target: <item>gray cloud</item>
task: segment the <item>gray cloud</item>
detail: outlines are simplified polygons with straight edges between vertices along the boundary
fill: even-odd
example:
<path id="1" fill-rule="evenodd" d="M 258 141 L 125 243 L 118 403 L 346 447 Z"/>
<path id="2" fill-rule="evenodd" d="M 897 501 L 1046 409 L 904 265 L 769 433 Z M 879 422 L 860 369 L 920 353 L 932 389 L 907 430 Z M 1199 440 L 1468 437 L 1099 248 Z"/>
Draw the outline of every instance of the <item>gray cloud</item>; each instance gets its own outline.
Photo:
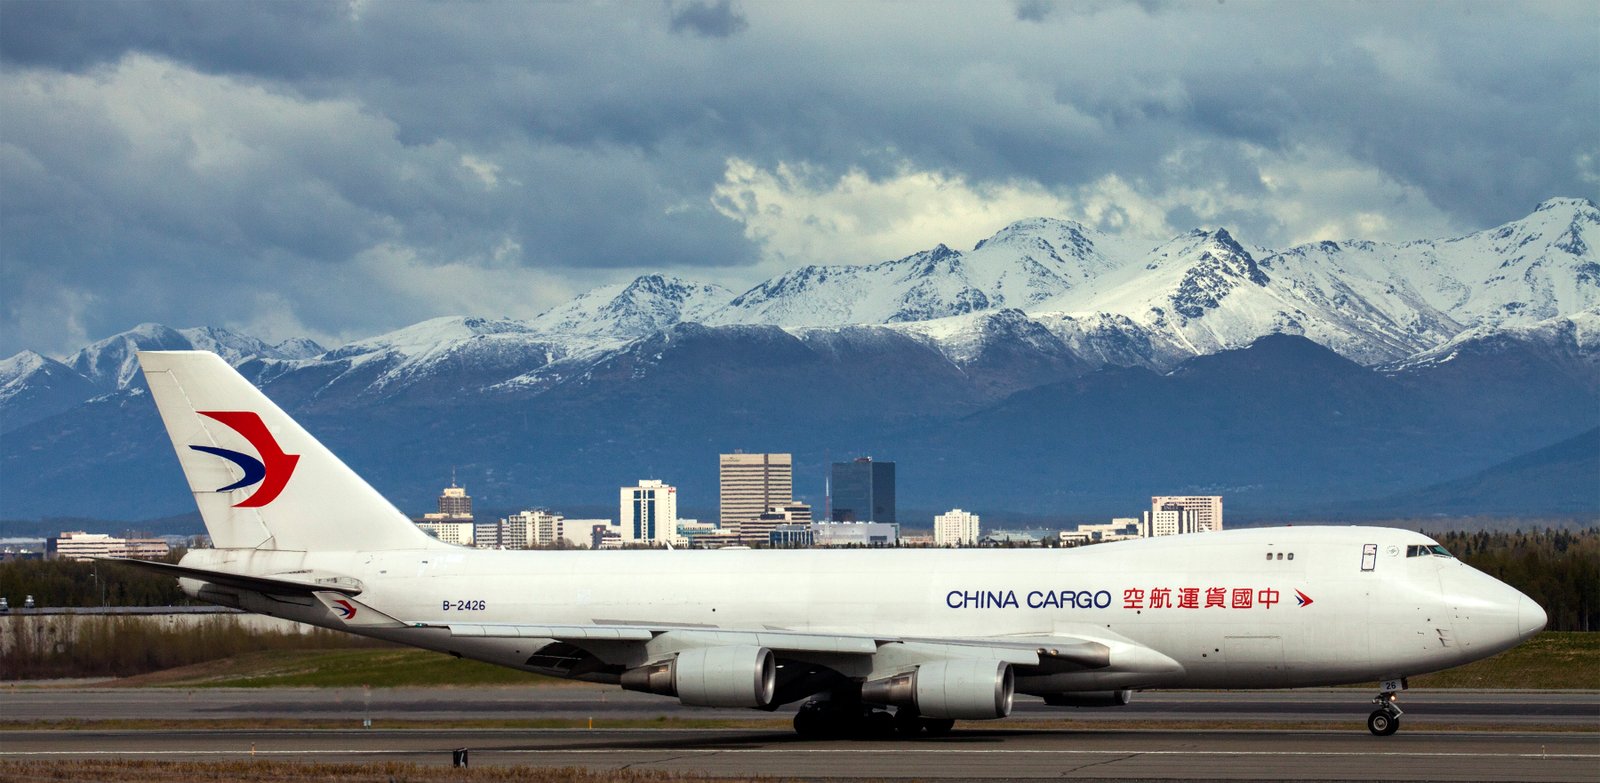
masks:
<path id="1" fill-rule="evenodd" d="M 1600 54 L 1591 40 L 1600 12 L 1590 3 L 1519 6 L 1140 4 L 891 5 L 699 2 L 604 7 L 558 4 L 4 2 L 0 22 L 0 356 L 26 346 L 54 352 L 146 320 L 304 328 L 322 338 L 366 334 L 448 312 L 530 315 L 573 290 L 649 268 L 741 285 L 757 274 L 763 245 L 711 202 L 732 158 L 769 170 L 792 163 L 823 189 L 852 169 L 881 180 L 912 170 L 958 176 L 976 190 L 1021 182 L 1085 204 L 1097 193 L 1145 200 L 1175 228 L 1224 223 L 1257 244 L 1281 243 L 1368 212 L 1389 216 L 1388 239 L 1479 228 L 1519 216 L 1549 195 L 1595 195 L 1594 161 L 1600 153 Z M 496 289 L 472 296 L 427 295 L 447 276 Z"/>
<path id="2" fill-rule="evenodd" d="M 674 32 L 688 32 L 707 37 L 726 38 L 748 29 L 748 22 L 744 15 L 733 7 L 732 0 L 717 0 L 713 2 L 706 0 L 689 0 L 672 10 L 670 26 Z"/>

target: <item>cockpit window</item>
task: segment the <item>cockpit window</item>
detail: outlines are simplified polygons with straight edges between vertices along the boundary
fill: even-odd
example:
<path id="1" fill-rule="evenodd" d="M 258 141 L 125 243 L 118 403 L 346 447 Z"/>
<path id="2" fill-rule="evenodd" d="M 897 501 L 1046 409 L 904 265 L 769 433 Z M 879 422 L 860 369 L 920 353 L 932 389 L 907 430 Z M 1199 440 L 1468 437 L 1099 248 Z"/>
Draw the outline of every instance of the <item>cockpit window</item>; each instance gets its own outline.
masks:
<path id="1" fill-rule="evenodd" d="M 1439 556 L 1449 558 L 1453 557 L 1446 548 L 1437 544 L 1431 545 L 1411 545 L 1407 547 L 1407 557 Z"/>

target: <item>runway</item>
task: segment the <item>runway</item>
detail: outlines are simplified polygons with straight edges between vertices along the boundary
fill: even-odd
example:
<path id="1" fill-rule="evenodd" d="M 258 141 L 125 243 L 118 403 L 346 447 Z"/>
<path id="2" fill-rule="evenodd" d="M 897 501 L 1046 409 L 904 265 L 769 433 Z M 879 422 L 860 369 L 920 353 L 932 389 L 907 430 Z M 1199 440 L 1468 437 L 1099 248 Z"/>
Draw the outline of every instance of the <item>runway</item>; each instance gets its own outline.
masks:
<path id="1" fill-rule="evenodd" d="M 921 740 L 803 741 L 778 723 L 771 729 L 597 729 L 445 728 L 454 721 L 547 718 L 652 720 L 660 716 L 785 720 L 788 712 L 688 709 L 669 699 L 596 687 L 562 685 L 530 688 L 322 689 L 0 689 L 0 715 L 12 726 L 74 719 L 153 720 L 197 727 L 140 730 L 0 730 L 0 760 L 100 759 L 233 760 L 251 757 L 286 761 L 450 763 L 452 749 L 469 748 L 472 766 L 580 767 L 600 771 L 626 768 L 725 776 L 965 780 L 1061 777 L 1080 780 L 1349 780 L 1600 781 L 1600 694 L 1592 692 L 1413 691 L 1401 701 L 1408 713 L 1399 735 L 1373 738 L 1364 729 L 1366 691 L 1334 689 L 1276 692 L 1158 692 L 1138 694 L 1125 709 L 1063 710 L 1020 699 L 1014 721 L 961 724 L 950 737 Z M 313 719 L 351 728 L 265 730 L 202 728 L 206 723 L 275 719 Z M 368 716 L 381 726 L 384 720 L 433 721 L 441 728 L 357 729 Z M 1049 718 L 1073 720 L 1071 728 L 1034 728 Z M 1326 729 L 1306 730 L 1297 726 L 1309 721 Z"/>
<path id="2" fill-rule="evenodd" d="M 21 760 L 108 757 L 174 760 L 234 760 L 248 758 L 327 762 L 404 762 L 449 765 L 453 748 L 469 748 L 471 766 L 581 767 L 598 771 L 623 769 L 729 776 L 959 780 L 1059 778 L 1086 780 L 1350 780 L 1593 781 L 1600 773 L 1600 736 L 1559 733 L 1468 734 L 1415 732 L 1382 739 L 1356 732 L 1058 731 L 964 730 L 934 741 L 804 741 L 785 731 L 667 730 L 429 730 L 61 732 L 0 732 L 0 758 Z"/>
<path id="3" fill-rule="evenodd" d="M 659 717 L 718 720 L 789 719 L 796 704 L 771 713 L 753 710 L 687 708 L 670 698 L 625 691 L 612 686 L 566 684 L 531 687 L 375 688 L 38 688 L 0 687 L 0 718 L 10 723 L 75 720 L 240 721 L 267 719 L 304 719 L 360 725 L 363 720 L 429 722 L 559 720 L 652 720 Z M 1017 697 L 1013 720 L 1071 720 L 1076 722 L 1122 724 L 1132 721 L 1180 727 L 1223 721 L 1259 723 L 1327 723 L 1329 728 L 1360 728 L 1369 711 L 1371 692 L 1352 689 L 1304 689 L 1291 691 L 1139 692 L 1126 707 L 1098 709 L 1053 708 L 1032 697 Z M 1590 729 L 1600 728 L 1600 693 L 1589 691 L 1549 691 L 1411 690 L 1401 696 L 1404 726 Z"/>

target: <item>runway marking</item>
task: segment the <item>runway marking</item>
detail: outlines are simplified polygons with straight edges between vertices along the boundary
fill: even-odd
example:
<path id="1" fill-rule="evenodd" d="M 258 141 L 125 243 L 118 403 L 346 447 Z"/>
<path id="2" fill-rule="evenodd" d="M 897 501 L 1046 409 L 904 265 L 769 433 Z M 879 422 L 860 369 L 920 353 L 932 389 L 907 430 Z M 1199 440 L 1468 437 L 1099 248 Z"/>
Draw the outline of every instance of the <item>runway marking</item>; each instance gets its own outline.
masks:
<path id="1" fill-rule="evenodd" d="M 699 755 L 868 754 L 963 755 L 1042 755 L 1087 756 L 1117 755 L 1126 756 L 1346 757 L 1582 759 L 1600 759 L 1600 754 L 1580 753 L 1540 753 L 1309 751 L 1143 750 L 963 749 L 837 749 L 815 748 L 773 749 L 525 749 L 472 747 L 468 749 L 483 754 L 564 755 L 637 755 L 670 753 Z M 0 751 L 0 757 L 19 756 L 127 756 L 150 755 L 188 756 L 353 755 L 422 755 L 443 753 L 455 750 L 453 746 L 448 748 L 426 749 L 184 750 L 165 750 Z"/>

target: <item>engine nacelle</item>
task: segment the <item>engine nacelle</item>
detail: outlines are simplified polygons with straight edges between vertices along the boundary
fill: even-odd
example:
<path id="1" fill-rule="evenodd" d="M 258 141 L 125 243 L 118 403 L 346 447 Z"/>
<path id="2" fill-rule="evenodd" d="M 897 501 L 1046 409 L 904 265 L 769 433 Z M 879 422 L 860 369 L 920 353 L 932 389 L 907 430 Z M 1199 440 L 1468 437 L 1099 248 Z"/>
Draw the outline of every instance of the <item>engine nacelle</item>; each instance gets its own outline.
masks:
<path id="1" fill-rule="evenodd" d="M 684 650 L 671 659 L 625 671 L 620 678 L 623 689 L 675 696 L 685 705 L 713 707 L 765 707 L 772 703 L 776 686 L 776 666 L 774 654 L 768 648 L 749 646 L 728 646 Z"/>
<path id="2" fill-rule="evenodd" d="M 1003 660 L 963 659 L 926 663 L 913 671 L 865 683 L 862 687 L 862 698 L 865 702 L 914 708 L 923 717 L 958 719 L 992 719 L 1006 717 L 1011 711 L 1014 698 L 1015 678 L 1011 665 Z"/>
<path id="3" fill-rule="evenodd" d="M 1124 689 L 1111 691 L 1088 691 L 1044 694 L 1043 698 L 1046 704 L 1052 706 L 1081 707 L 1114 707 L 1127 705 L 1131 699 L 1131 690 Z"/>

